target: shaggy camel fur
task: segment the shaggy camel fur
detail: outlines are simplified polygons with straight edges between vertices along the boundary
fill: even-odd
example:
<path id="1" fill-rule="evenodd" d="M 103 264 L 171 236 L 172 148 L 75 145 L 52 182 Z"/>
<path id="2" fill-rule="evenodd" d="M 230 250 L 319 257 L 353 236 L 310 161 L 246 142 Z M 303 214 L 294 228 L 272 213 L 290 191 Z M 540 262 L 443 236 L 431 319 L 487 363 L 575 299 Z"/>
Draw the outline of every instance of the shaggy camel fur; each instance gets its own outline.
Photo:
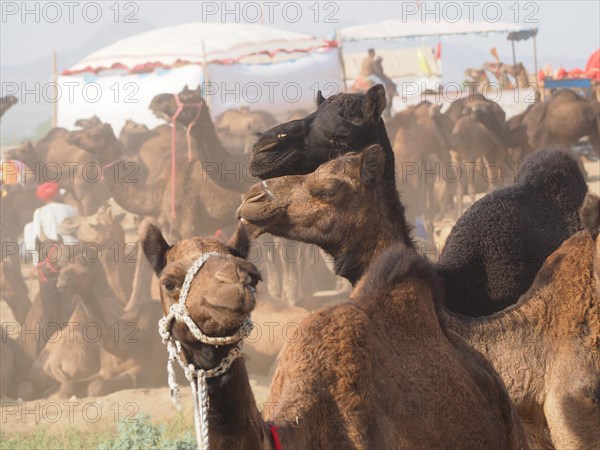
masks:
<path id="1" fill-rule="evenodd" d="M 470 319 L 447 315 L 445 319 L 446 326 L 483 354 L 494 366 L 504 381 L 528 432 L 530 447 L 537 448 L 553 446 L 558 449 L 597 449 L 600 444 L 600 347 L 600 304 L 597 281 L 593 276 L 592 256 L 594 244 L 588 232 L 583 230 L 570 238 L 548 257 L 527 293 L 522 296 L 517 304 L 489 317 Z"/>
<path id="2" fill-rule="evenodd" d="M 530 155 L 523 163 L 515 185 L 498 190 L 477 201 L 458 221 L 447 239 L 439 261 L 440 270 L 446 289 L 446 305 L 453 311 L 470 316 L 480 316 L 499 311 L 512 304 L 529 288 L 543 262 L 561 243 L 580 229 L 579 210 L 587 190 L 587 186 L 575 160 L 566 152 L 555 150 L 544 150 Z"/>
<path id="3" fill-rule="evenodd" d="M 264 416 L 274 421 L 283 448 L 526 448 L 523 430 L 502 383 L 484 360 L 461 344 L 452 344 L 441 328 L 435 310 L 437 300 L 435 275 L 431 266 L 402 244 L 382 255 L 372 266 L 347 303 L 312 314 L 301 323 L 296 339 L 288 344 L 276 370 L 268 404 L 274 407 L 264 409 Z M 150 227 L 143 239 L 144 251 L 161 279 L 161 297 L 165 314 L 178 297 L 180 287 L 190 264 L 206 251 L 217 251 L 219 256 L 211 256 L 192 282 L 186 304 L 192 318 L 204 332 L 211 336 L 228 336 L 240 327 L 254 306 L 254 287 L 260 278 L 256 268 L 242 258 L 248 250 L 248 241 L 240 238 L 233 247 L 197 238 L 180 241 L 170 248 L 157 228 Z M 243 360 L 237 359 L 223 376 L 208 379 L 210 446 L 215 449 L 241 448 L 274 449 L 268 424 L 259 416 Z M 181 342 L 185 359 L 206 370 L 218 364 L 232 345 L 216 347 L 197 342 L 184 324 L 177 322 L 171 327 L 174 337 Z M 416 327 L 424 332 L 418 336 L 407 336 L 406 331 Z"/>
<path id="4" fill-rule="evenodd" d="M 600 379 L 600 322 L 598 312 L 598 295 L 592 275 L 592 242 L 586 231 L 574 236 L 548 258 L 529 291 L 520 300 L 518 304 L 488 318 L 469 319 L 440 309 L 439 314 L 445 327 L 458 335 L 489 359 L 503 379 L 527 429 L 531 448 L 591 448 L 599 441 L 595 425 L 600 413 L 597 390 Z M 385 188 L 381 177 L 371 186 L 361 181 L 359 161 L 369 155 L 368 149 L 364 156 L 351 154 L 322 165 L 314 175 L 277 178 L 252 189 L 238 212 L 254 235 L 269 232 L 320 245 L 334 255 L 355 255 L 346 264 L 356 266 L 359 274 L 366 270 L 369 262 L 358 258 L 352 247 L 359 246 L 360 254 L 376 255 L 405 237 L 392 230 L 403 227 L 403 221 L 390 213 L 388 205 L 395 193 L 391 188 Z M 588 201 L 587 214 L 591 228 L 597 228 L 599 203 Z M 324 200 L 317 194 L 328 186 L 345 184 Z M 377 185 L 388 194 L 382 194 L 389 199 L 385 201 L 373 197 Z M 353 198 L 356 203 L 346 207 L 347 198 Z M 354 243 L 347 244 L 347 236 L 355 237 Z M 371 204 L 377 204 L 379 211 L 373 211 Z M 573 372 L 577 383 L 572 382 Z M 372 218 L 365 224 L 364 218 Z"/>

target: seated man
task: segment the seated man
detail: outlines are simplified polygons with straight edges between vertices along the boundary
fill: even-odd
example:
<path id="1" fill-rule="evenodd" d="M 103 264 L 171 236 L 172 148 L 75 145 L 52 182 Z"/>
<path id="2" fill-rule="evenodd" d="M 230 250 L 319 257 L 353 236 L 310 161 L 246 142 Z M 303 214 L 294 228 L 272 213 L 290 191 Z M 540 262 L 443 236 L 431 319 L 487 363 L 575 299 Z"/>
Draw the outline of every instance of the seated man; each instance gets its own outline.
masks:
<path id="1" fill-rule="evenodd" d="M 25 243 L 25 249 L 32 252 L 36 251 L 36 240 L 43 241 L 47 239 L 58 240 L 58 227 L 65 218 L 78 215 L 76 208 L 74 208 L 59 201 L 63 193 L 57 182 L 46 182 L 41 184 L 37 187 L 36 194 L 38 198 L 46 203 L 45 205 L 36 209 L 33 216 L 33 221 L 25 225 L 23 234 Z M 67 235 L 62 236 L 64 244 L 71 244 L 78 243 L 76 239 Z M 38 262 L 39 256 L 36 252 L 34 255 L 34 263 Z"/>

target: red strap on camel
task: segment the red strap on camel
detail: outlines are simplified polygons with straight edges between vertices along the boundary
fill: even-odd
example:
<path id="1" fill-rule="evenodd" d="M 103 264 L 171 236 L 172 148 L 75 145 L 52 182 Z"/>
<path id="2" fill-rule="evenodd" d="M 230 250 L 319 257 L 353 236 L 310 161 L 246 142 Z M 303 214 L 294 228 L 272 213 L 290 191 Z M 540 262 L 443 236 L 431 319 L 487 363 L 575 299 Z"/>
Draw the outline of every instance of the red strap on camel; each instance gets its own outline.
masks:
<path id="1" fill-rule="evenodd" d="M 178 108 L 172 119 L 172 141 L 171 170 L 171 218 L 175 219 L 176 215 L 175 206 L 175 187 L 176 165 L 176 121 L 179 115 L 185 108 L 194 107 L 197 109 L 196 114 L 194 118 L 187 128 L 186 133 L 188 148 L 188 161 L 192 160 L 191 140 L 190 133 L 192 128 L 195 124 L 200 115 L 201 110 L 204 103 L 202 102 L 188 103 L 185 104 L 180 101 L 178 93 L 174 96 Z"/>
<path id="2" fill-rule="evenodd" d="M 58 250 L 56 246 L 52 246 L 46 255 L 43 261 L 39 262 L 36 266 L 36 268 L 40 282 L 47 283 L 48 280 L 46 276 L 43 271 L 43 266 L 47 266 L 50 271 L 54 273 L 59 273 L 60 269 L 54 267 L 52 263 L 51 259 Z M 54 249 L 54 253 L 50 254 Z"/>
<path id="3" fill-rule="evenodd" d="M 277 428 L 277 427 L 273 422 L 269 421 L 268 424 L 274 444 L 275 448 L 275 450 L 282 450 L 281 444 L 278 433 Z"/>

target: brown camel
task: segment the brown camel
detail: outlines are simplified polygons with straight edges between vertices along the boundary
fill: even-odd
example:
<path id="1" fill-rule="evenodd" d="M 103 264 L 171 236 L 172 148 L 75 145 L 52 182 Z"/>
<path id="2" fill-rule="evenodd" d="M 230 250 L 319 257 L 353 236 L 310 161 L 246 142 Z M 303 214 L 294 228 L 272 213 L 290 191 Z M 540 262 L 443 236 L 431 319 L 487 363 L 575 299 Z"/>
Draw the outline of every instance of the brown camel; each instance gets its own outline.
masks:
<path id="1" fill-rule="evenodd" d="M 18 340 L 10 336 L 3 323 L 0 330 L 2 334 L 0 342 L 0 397 L 18 399 L 18 383 L 25 378 L 31 364 L 31 360 L 23 352 Z"/>
<path id="2" fill-rule="evenodd" d="M 75 306 L 72 314 L 68 320 L 69 328 L 55 331 L 20 381 L 18 389 L 19 397 L 29 400 L 44 397 L 56 392 L 64 384 L 70 381 L 85 378 L 97 373 L 100 368 L 100 346 L 96 341 L 96 337 L 99 330 L 96 324 L 89 320 L 77 297 L 74 297 Z"/>
<path id="3" fill-rule="evenodd" d="M 31 304 L 21 270 L 21 256 L 18 245 L 19 239 L 25 224 L 31 221 L 34 211 L 44 204 L 35 196 L 35 183 L 25 183 L 6 191 L 0 199 L 0 235 L 4 246 L 3 253 L 3 259 L 0 264 L 0 297 L 6 301 L 18 323 L 22 323 L 25 319 Z"/>
<path id="4" fill-rule="evenodd" d="M 407 216 L 410 223 L 414 223 L 419 216 L 423 218 L 426 223 L 433 223 L 434 218 L 438 215 L 442 215 L 452 205 L 453 186 L 446 182 L 442 175 L 450 162 L 450 144 L 447 137 L 452 128 L 450 121 L 438 112 L 440 107 L 429 102 L 425 101 L 413 106 L 410 106 L 393 117 L 396 123 L 396 133 L 392 143 L 396 164 L 396 176 L 397 188 L 402 194 Z"/>
<path id="5" fill-rule="evenodd" d="M 277 121 L 269 112 L 257 110 L 252 112 L 248 107 L 241 107 L 238 109 L 230 109 L 219 115 L 215 120 L 215 126 L 219 140 L 221 141 L 226 148 L 237 154 L 248 154 L 251 150 L 253 144 L 256 139 L 256 133 L 259 133 L 276 125 Z"/>
<path id="6" fill-rule="evenodd" d="M 72 314 L 73 310 L 72 296 L 61 292 L 57 289 L 56 285 L 60 269 L 60 261 L 70 257 L 74 254 L 73 247 L 66 246 L 59 241 L 46 240 L 38 243 L 41 257 L 37 268 L 39 283 L 39 290 L 29 310 L 24 322 L 21 326 L 22 330 L 35 330 L 35 333 L 24 334 L 24 338 L 20 341 L 24 351 L 32 361 L 38 356 L 55 331 L 62 329 Z"/>
<path id="7" fill-rule="evenodd" d="M 118 299 L 124 307 L 131 297 L 132 285 L 137 258 L 137 249 L 135 243 L 127 244 L 121 222 L 124 218 L 124 214 L 114 215 L 109 204 L 103 204 L 95 214 L 86 217 L 78 216 L 65 219 L 58 230 L 64 234 L 73 236 L 83 243 L 92 244 L 101 249 L 100 260 L 103 266 L 114 297 Z"/>
<path id="8" fill-rule="evenodd" d="M 598 313 L 598 292 L 594 290 L 595 281 L 592 277 L 592 240 L 586 231 L 571 238 L 547 259 L 529 291 L 515 305 L 490 317 L 471 319 L 440 309 L 438 313 L 446 327 L 488 358 L 503 379 L 527 429 L 529 445 L 536 448 L 591 448 L 599 442 L 595 425 L 600 417 L 600 411 L 595 390 L 600 380 L 600 321 Z M 252 234 L 270 233 L 317 244 L 335 257 L 339 274 L 346 276 L 345 267 L 355 268 L 353 282 L 367 270 L 369 261 L 399 240 L 406 242 L 403 218 L 391 213 L 389 206 L 396 194 L 382 179 L 384 155 L 371 149 L 361 154 L 350 154 L 322 165 L 315 174 L 272 179 L 250 190 L 238 213 Z M 377 181 L 368 183 L 362 172 L 365 167 L 378 167 Z M 589 206 L 588 221 L 590 229 L 596 228 L 600 211 Z M 369 163 L 378 153 L 380 162 Z M 577 384 L 572 382 L 572 373 L 577 373 Z"/>
<path id="9" fill-rule="evenodd" d="M 454 124 L 452 131 L 446 135 L 447 140 L 453 151 L 451 152 L 453 163 L 460 167 L 462 175 L 455 185 L 457 197 L 457 218 L 462 214 L 465 189 L 474 202 L 478 182 L 482 182 L 487 188 L 487 192 L 511 182 L 510 176 L 514 173 L 508 149 L 516 147 L 523 144 L 525 140 L 524 130 L 520 128 L 508 128 L 505 122 L 505 113 L 499 105 L 479 94 L 474 94 L 452 103 L 446 112 L 438 115 L 439 118 L 452 119 Z M 477 168 L 471 174 L 467 168 L 473 166 Z"/>
<path id="10" fill-rule="evenodd" d="M 588 192 L 581 209 L 581 220 L 584 228 L 588 230 L 592 238 L 595 242 L 594 259 L 594 272 L 596 280 L 596 285 L 599 290 L 598 295 L 600 298 L 600 242 L 597 238 L 600 233 L 600 197 L 592 192 Z"/>
<path id="11" fill-rule="evenodd" d="M 0 100 L 0 119 L 4 114 L 5 112 L 17 103 L 17 97 L 10 95 L 3 97 Z"/>
<path id="12" fill-rule="evenodd" d="M 370 268 L 348 302 L 316 312 L 301 323 L 295 339 L 289 342 L 275 372 L 268 405 L 263 411 L 264 420 L 259 414 L 243 360 L 236 359 L 224 376 L 207 379 L 209 400 L 208 431 L 211 448 L 276 448 L 269 429 L 275 427 L 282 448 L 527 448 L 523 430 L 501 381 L 483 358 L 460 343 L 451 343 L 442 329 L 436 314 L 436 281 L 432 268 L 411 250 L 401 244 L 381 256 Z M 241 228 L 229 247 L 219 242 L 195 238 L 168 245 L 157 228 L 150 226 L 143 239 L 144 251 L 161 280 L 161 298 L 165 315 L 176 300 L 188 267 L 206 251 L 217 252 L 217 256 L 210 256 L 192 281 L 186 305 L 192 319 L 208 336 L 230 336 L 241 326 L 254 307 L 254 289 L 260 278 L 257 268 L 245 260 L 249 243 Z M 234 343 L 218 347 L 198 342 L 184 324 L 177 322 L 171 328 L 173 336 L 182 344 L 183 358 L 198 368 L 206 370 L 218 365 Z M 418 335 L 407 336 L 406 330 L 420 330 Z"/>
<path id="13" fill-rule="evenodd" d="M 93 128 L 101 124 L 103 124 L 102 123 L 99 118 L 95 115 L 87 119 L 78 119 L 74 124 L 75 126 L 80 128 L 83 129 L 88 129 Z"/>
<path id="14" fill-rule="evenodd" d="M 181 103 L 188 106 L 182 109 L 177 117 L 177 122 L 183 125 L 188 129 L 191 125 L 190 135 L 196 140 L 196 152 L 203 166 L 204 173 L 220 187 L 239 193 L 244 193 L 255 181 L 248 173 L 249 156 L 236 154 L 229 151 L 221 143 L 207 107 L 203 99 L 200 86 L 195 90 L 191 90 L 186 86 L 177 96 Z M 154 97 L 149 108 L 158 116 L 170 121 L 179 108 L 175 94 L 161 94 Z"/>
<path id="15" fill-rule="evenodd" d="M 101 181 L 102 171 L 120 157 L 120 148 L 116 139 L 112 139 L 113 135 L 111 126 L 107 124 L 102 124 L 90 129 L 70 132 L 62 139 L 57 139 L 50 144 L 46 158 L 46 163 L 54 163 L 61 166 L 62 174 L 59 180 L 60 185 L 74 196 L 76 202 L 73 206 L 77 208 L 80 214 L 87 215 L 93 214 L 110 196 L 108 191 Z M 102 152 L 97 151 L 98 148 L 103 148 Z"/>
<path id="16" fill-rule="evenodd" d="M 87 258 L 76 256 L 73 261 L 61 270 L 57 285 L 61 289 L 77 295 L 85 315 L 101 330 L 99 342 L 101 349 L 101 364 L 98 372 L 86 378 L 68 381 L 62 384 L 59 391 L 60 396 L 68 397 L 72 395 L 100 396 L 123 389 L 158 387 L 164 383 L 163 371 L 164 351 L 156 330 L 156 325 L 160 315 L 160 307 L 156 301 L 140 301 L 132 308 L 124 309 L 118 300 L 114 298 L 101 264 L 92 262 Z"/>
<path id="17" fill-rule="evenodd" d="M 586 230 L 570 238 L 547 259 L 528 292 L 522 296 L 517 304 L 489 317 L 473 319 L 449 315 L 444 316 L 446 326 L 460 336 L 489 360 L 503 379 L 528 431 L 531 448 L 549 448 L 553 445 L 556 449 L 597 448 L 600 442 L 600 404 L 598 398 L 598 387 L 600 383 L 600 306 L 597 281 L 593 276 L 592 256 L 594 243 Z"/>
<path id="18" fill-rule="evenodd" d="M 104 169 L 103 185 L 121 207 L 130 213 L 157 218 L 161 224 L 168 224 L 172 221 L 171 202 L 171 128 L 166 125 L 151 131 L 154 136 L 144 142 L 137 157 L 119 159 L 121 145 L 108 125 L 99 125 L 104 139 L 100 140 L 95 136 L 96 128 L 71 133 L 71 139 L 91 154 L 95 155 L 104 161 L 109 161 Z M 184 129 L 178 126 L 176 130 L 176 139 L 175 216 L 173 223 L 173 232 L 175 236 L 192 236 L 198 234 L 214 234 L 217 230 L 234 224 L 233 213 L 239 202 L 240 196 L 220 187 L 207 174 L 203 163 L 197 159 L 197 152 L 193 152 L 193 161 L 188 161 L 186 133 Z M 190 143 L 195 148 L 197 143 L 192 136 Z"/>
<path id="19" fill-rule="evenodd" d="M 588 99 L 581 97 L 571 90 L 562 90 L 544 102 L 537 103 L 531 107 L 522 122 L 527 126 L 528 144 L 534 150 L 550 146 L 568 148 L 585 136 L 589 136 L 592 143 L 596 149 L 600 149 L 600 103 L 595 99 Z"/>

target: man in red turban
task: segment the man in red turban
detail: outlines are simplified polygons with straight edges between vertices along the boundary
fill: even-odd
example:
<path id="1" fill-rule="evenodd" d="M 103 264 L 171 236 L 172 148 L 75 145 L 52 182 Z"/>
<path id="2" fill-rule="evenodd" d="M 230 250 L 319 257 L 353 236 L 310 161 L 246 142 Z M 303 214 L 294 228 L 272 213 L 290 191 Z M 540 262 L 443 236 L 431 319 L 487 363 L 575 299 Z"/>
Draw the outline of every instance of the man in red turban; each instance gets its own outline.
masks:
<path id="1" fill-rule="evenodd" d="M 45 182 L 37 186 L 36 193 L 38 199 L 45 202 L 49 202 L 53 200 L 59 192 L 60 188 L 58 182 Z"/>
<path id="2" fill-rule="evenodd" d="M 77 210 L 71 206 L 65 204 L 60 201 L 61 191 L 59 184 L 56 182 L 45 182 L 38 185 L 36 192 L 37 198 L 45 202 L 45 205 L 36 209 L 33 216 L 33 221 L 25 225 L 24 232 L 25 248 L 29 251 L 36 252 L 36 240 L 43 241 L 47 239 L 58 240 L 58 227 L 67 217 L 77 216 Z M 63 235 L 62 238 L 65 244 L 77 243 L 76 239 L 70 236 Z M 37 253 L 34 258 L 34 263 L 37 263 Z"/>

